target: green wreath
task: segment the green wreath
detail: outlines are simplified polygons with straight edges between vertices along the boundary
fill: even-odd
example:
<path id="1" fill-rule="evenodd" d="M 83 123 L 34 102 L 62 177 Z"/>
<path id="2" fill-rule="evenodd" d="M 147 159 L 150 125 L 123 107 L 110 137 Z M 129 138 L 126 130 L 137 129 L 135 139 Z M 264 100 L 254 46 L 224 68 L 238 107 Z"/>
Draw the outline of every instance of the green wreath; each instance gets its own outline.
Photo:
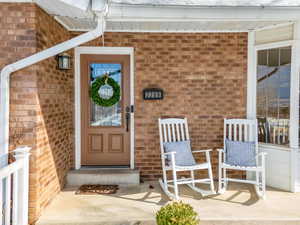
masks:
<path id="1" fill-rule="evenodd" d="M 94 103 L 101 106 L 105 107 L 109 107 L 114 105 L 119 102 L 120 98 L 120 87 L 118 83 L 113 79 L 106 75 L 96 79 L 91 86 L 90 91 L 90 96 Z M 98 92 L 101 87 L 101 86 L 106 85 L 106 84 L 111 86 L 113 90 L 113 94 L 111 98 L 107 99 L 105 99 L 101 98 Z"/>

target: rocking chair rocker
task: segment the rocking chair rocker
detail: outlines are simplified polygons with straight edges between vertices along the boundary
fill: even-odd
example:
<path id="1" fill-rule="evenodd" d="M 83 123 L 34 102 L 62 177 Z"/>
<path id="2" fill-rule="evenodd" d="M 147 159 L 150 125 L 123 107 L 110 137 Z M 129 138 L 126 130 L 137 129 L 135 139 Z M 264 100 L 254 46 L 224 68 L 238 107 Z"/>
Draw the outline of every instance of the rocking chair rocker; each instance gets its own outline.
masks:
<path id="1" fill-rule="evenodd" d="M 215 194 L 212 171 L 211 167 L 210 156 L 210 150 L 201 150 L 191 151 L 190 144 L 190 139 L 188 129 L 187 119 L 175 118 L 169 118 L 167 119 L 159 119 L 159 129 L 160 141 L 161 155 L 163 175 L 163 179 L 159 179 L 159 182 L 163 190 L 169 198 L 177 200 L 179 199 L 178 186 L 180 184 L 186 184 L 195 191 L 200 193 L 204 196 Z M 195 163 L 192 153 L 206 153 L 206 162 L 199 164 Z M 194 179 L 194 170 L 207 170 L 209 178 L 203 179 Z M 180 179 L 176 178 L 179 171 L 190 171 L 192 177 L 188 178 L 183 177 Z M 202 183 L 210 185 L 210 191 L 201 189 L 195 186 L 196 183 Z M 167 175 L 167 171 L 172 171 L 173 180 L 168 180 Z M 173 187 L 175 194 L 174 194 L 169 191 L 169 187 Z"/>

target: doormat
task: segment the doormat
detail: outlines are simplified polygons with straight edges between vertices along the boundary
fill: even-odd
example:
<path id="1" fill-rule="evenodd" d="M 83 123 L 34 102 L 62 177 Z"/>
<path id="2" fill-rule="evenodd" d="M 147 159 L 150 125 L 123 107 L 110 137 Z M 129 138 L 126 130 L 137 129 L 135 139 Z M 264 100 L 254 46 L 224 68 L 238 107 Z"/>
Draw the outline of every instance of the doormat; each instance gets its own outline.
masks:
<path id="1" fill-rule="evenodd" d="M 115 194 L 119 188 L 118 185 L 83 185 L 79 187 L 79 188 L 75 193 L 75 194 L 80 195 L 90 195 L 107 194 Z"/>

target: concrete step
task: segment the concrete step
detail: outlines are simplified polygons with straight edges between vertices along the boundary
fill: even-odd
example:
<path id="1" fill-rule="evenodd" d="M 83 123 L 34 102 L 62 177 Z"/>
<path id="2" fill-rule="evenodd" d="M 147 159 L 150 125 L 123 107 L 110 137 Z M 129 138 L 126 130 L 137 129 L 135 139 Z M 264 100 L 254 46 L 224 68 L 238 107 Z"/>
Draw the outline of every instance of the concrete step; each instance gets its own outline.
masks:
<path id="1" fill-rule="evenodd" d="M 104 168 L 106 169 L 100 168 L 96 168 L 92 169 L 90 168 L 86 169 L 84 168 L 82 169 L 69 171 L 67 177 L 67 186 L 75 186 L 73 187 L 80 186 L 86 184 L 102 184 L 107 185 L 136 185 L 140 183 L 140 175 L 139 170 L 126 169 Z"/>

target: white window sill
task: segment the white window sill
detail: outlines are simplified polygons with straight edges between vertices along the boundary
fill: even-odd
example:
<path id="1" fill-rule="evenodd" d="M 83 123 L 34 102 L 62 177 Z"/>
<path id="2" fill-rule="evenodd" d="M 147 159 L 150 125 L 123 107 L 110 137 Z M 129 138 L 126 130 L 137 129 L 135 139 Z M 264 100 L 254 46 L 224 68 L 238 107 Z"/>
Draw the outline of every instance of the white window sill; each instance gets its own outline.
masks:
<path id="1" fill-rule="evenodd" d="M 273 149 L 283 151 L 291 151 L 291 148 L 288 146 L 279 145 L 273 144 L 259 143 L 259 148 Z"/>

